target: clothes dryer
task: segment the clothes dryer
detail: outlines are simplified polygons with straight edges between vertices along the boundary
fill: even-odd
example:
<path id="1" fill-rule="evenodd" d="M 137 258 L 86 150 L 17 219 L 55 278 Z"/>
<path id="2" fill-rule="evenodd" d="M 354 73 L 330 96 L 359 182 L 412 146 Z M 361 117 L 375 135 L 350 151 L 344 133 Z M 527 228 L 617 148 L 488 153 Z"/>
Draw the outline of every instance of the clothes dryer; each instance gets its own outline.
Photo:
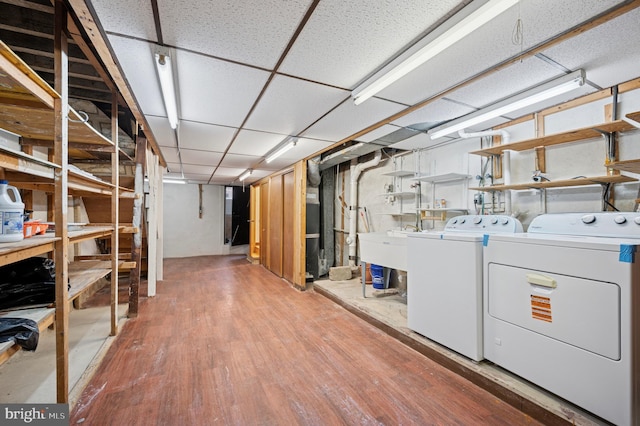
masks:
<path id="1" fill-rule="evenodd" d="M 640 264 L 637 258 L 637 248 L 640 243 L 640 213 L 603 212 L 584 214 L 546 214 L 533 219 L 526 234 L 512 235 L 489 235 L 484 251 L 484 356 L 496 364 L 583 408 L 608 421 L 620 425 L 640 425 Z"/>

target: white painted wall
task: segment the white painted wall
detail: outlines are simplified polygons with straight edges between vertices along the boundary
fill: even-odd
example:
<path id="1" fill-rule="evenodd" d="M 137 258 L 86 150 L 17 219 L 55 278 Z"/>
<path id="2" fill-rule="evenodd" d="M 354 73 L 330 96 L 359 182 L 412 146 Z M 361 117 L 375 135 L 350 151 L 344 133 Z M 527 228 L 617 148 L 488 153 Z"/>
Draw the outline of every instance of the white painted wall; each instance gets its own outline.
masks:
<path id="1" fill-rule="evenodd" d="M 198 185 L 194 184 L 181 185 L 171 184 L 163 184 L 163 208 L 164 236 L 163 249 L 165 258 L 174 258 L 207 255 L 216 255 L 227 254 L 228 250 L 224 243 L 223 234 L 224 218 L 224 187 L 215 185 L 202 185 L 203 191 L 202 197 L 203 209 L 203 217 L 199 219 L 199 194 Z"/>

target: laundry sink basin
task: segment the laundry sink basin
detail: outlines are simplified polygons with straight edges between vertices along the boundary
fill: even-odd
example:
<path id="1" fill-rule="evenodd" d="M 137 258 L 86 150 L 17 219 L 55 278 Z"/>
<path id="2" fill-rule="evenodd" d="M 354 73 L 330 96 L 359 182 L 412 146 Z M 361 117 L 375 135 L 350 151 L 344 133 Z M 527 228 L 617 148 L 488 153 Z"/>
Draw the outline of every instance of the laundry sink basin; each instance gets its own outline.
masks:
<path id="1" fill-rule="evenodd" d="M 405 231 L 390 231 L 386 232 L 358 233 L 360 245 L 360 260 L 366 263 L 370 263 L 394 269 L 407 271 L 407 240 Z"/>

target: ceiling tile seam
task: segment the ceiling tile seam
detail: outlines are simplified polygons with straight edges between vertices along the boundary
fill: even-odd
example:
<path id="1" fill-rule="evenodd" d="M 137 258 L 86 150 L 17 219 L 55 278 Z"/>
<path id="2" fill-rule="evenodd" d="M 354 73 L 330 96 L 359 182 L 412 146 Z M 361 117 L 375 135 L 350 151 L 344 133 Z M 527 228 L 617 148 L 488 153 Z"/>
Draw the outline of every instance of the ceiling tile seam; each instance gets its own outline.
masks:
<path id="1" fill-rule="evenodd" d="M 151 4 L 152 8 L 153 18 L 155 26 L 157 41 L 162 47 L 164 44 L 161 26 L 159 10 L 157 0 L 151 0 Z"/>
<path id="2" fill-rule="evenodd" d="M 320 154 L 357 138 L 418 110 L 475 81 L 509 66 L 515 62 L 519 61 L 532 56 L 564 40 L 565 36 L 569 38 L 583 33 L 633 10 L 640 7 L 640 0 L 629 0 L 614 6 L 601 13 L 543 41 L 523 51 L 492 66 L 492 67 L 479 72 L 460 82 L 426 99 L 421 101 L 406 109 L 398 112 L 363 129 L 335 143 L 329 147 L 315 154 Z M 314 155 L 306 158 L 312 158 L 316 155 Z"/>
<path id="3" fill-rule="evenodd" d="M 320 1 L 321 0 L 313 0 L 295 31 L 278 60 L 259 94 L 239 127 L 233 136 L 229 144 L 225 150 L 221 158 L 210 177 L 209 182 L 211 181 L 223 160 L 231 147 L 237 138 L 238 134 L 242 130 L 254 111 L 275 76 L 277 71 L 281 65 L 306 24 L 315 10 Z"/>
<path id="4" fill-rule="evenodd" d="M 549 57 L 542 53 L 538 53 L 533 56 L 537 59 L 541 60 L 546 63 L 557 69 L 562 71 L 567 74 L 571 73 L 571 72 L 575 71 L 568 68 Z M 595 83 L 589 80 L 590 79 L 585 79 L 585 83 L 589 85 L 598 90 L 602 90 L 603 88 Z"/>

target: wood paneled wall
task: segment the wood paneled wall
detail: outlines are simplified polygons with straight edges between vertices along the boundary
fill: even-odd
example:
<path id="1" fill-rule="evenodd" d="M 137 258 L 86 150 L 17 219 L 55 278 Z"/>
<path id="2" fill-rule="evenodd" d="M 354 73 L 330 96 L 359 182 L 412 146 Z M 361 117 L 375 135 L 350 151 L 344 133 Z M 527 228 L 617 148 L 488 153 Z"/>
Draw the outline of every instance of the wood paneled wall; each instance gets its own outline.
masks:
<path id="1" fill-rule="evenodd" d="M 306 272 L 305 268 L 306 190 L 306 162 L 302 161 L 295 164 L 293 168 L 274 174 L 253 185 L 252 189 L 260 200 L 259 208 L 251 208 L 251 222 L 259 225 L 259 239 L 256 231 L 250 238 L 251 256 L 260 259 L 261 264 L 275 274 L 285 279 L 300 288 L 305 288 L 305 280 Z"/>

